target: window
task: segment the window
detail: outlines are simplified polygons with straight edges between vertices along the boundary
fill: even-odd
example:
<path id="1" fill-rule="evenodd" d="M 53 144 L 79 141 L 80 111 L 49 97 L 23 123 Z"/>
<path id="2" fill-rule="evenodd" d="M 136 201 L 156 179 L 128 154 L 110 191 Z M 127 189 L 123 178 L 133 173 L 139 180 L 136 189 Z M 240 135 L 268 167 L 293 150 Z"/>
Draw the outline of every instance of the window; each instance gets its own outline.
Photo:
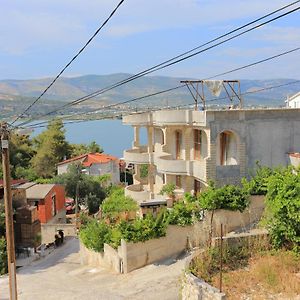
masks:
<path id="1" fill-rule="evenodd" d="M 166 184 L 166 174 L 162 174 L 162 180 L 163 184 Z"/>
<path id="2" fill-rule="evenodd" d="M 176 187 L 181 188 L 182 187 L 181 176 L 180 175 L 176 175 Z"/>
<path id="3" fill-rule="evenodd" d="M 223 166 L 230 165 L 237 165 L 238 163 L 237 142 L 237 141 L 236 137 L 234 133 L 230 131 L 225 131 L 220 134 L 219 141 L 220 144 L 219 149 L 219 164 Z"/>
<path id="4" fill-rule="evenodd" d="M 202 136 L 202 131 L 197 129 L 195 129 L 194 132 L 194 158 L 195 160 L 199 160 L 201 157 L 201 152 Z"/>
<path id="5" fill-rule="evenodd" d="M 181 133 L 180 131 L 175 131 L 175 138 L 176 146 L 175 144 L 176 148 L 176 159 L 180 159 L 181 157 L 181 142 L 182 138 Z"/>

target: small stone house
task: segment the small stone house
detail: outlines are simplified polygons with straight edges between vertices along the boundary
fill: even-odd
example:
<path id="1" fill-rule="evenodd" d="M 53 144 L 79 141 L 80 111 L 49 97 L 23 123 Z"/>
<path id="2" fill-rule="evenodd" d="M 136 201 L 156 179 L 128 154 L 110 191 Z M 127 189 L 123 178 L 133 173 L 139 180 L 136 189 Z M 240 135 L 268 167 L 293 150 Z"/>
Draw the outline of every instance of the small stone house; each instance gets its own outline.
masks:
<path id="1" fill-rule="evenodd" d="M 57 164 L 57 169 L 58 175 L 64 174 L 68 171 L 68 167 L 72 164 L 81 164 L 84 169 L 84 173 L 88 175 L 96 176 L 110 174 L 110 181 L 112 184 L 116 184 L 120 183 L 120 177 L 119 158 L 107 154 L 99 153 L 89 153 L 87 154 L 81 155 L 61 162 Z"/>
<path id="2" fill-rule="evenodd" d="M 54 184 L 38 184 L 31 182 L 18 186 L 18 189 L 25 189 L 27 202 L 31 206 L 35 206 L 37 209 L 39 219 L 41 223 L 66 223 L 65 193 L 64 185 Z"/>

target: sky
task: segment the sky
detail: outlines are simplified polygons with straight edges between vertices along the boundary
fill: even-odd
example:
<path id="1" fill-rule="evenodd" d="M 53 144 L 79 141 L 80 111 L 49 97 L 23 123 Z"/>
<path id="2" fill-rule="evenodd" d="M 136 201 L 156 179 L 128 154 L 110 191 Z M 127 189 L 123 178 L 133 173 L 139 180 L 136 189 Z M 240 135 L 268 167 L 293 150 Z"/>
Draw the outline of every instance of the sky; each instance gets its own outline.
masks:
<path id="1" fill-rule="evenodd" d="M 90 74 L 136 73 L 199 45 L 284 5 L 288 4 L 292 0 L 234 0 L 230 1 L 202 0 L 126 0 L 107 25 L 92 42 L 85 51 L 66 71 L 63 76 L 73 77 Z M 0 79 L 31 79 L 55 76 L 83 45 L 107 17 L 120 0 L 91 0 L 87 1 L 71 0 L 32 0 L 20 1 L 2 0 L 0 14 Z M 193 58 L 152 74 L 157 75 L 192 78 L 205 78 L 300 46 L 300 12 L 298 11 L 290 15 L 252 32 Z M 227 79 L 239 79 L 300 78 L 299 65 L 300 51 L 274 61 L 230 75 Z"/>

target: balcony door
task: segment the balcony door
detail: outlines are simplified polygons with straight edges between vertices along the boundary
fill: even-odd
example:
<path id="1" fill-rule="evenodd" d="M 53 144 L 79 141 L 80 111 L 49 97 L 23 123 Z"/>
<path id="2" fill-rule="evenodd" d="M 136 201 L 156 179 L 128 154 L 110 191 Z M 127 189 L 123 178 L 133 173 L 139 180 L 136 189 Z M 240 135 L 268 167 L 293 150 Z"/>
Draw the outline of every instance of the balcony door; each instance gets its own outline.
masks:
<path id="1" fill-rule="evenodd" d="M 181 159 L 181 149 L 182 139 L 182 135 L 181 131 L 177 130 L 176 132 L 175 130 L 175 155 L 176 159 Z"/>

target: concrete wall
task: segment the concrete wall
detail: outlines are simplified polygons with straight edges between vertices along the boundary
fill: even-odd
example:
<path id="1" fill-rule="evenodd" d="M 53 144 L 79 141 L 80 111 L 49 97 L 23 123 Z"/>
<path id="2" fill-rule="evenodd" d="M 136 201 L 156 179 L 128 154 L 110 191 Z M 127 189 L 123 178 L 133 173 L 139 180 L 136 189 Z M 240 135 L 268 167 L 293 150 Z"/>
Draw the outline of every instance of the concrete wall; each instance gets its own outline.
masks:
<path id="1" fill-rule="evenodd" d="M 112 271 L 119 273 L 121 273 L 122 269 L 121 263 L 121 259 L 117 251 L 110 246 L 106 244 L 104 244 L 104 252 L 99 253 L 86 248 L 81 242 L 80 244 L 80 261 L 82 265 L 88 265 L 96 267 L 100 267 L 98 266 L 104 267 Z"/>
<path id="2" fill-rule="evenodd" d="M 260 161 L 262 165 L 273 167 L 280 165 L 287 165 L 289 161 L 287 153 L 292 152 L 300 152 L 300 109 L 256 109 L 205 111 L 190 111 L 186 110 L 164 111 L 128 116 L 123 119 L 124 124 L 139 125 L 148 125 L 155 133 L 155 150 L 153 157 L 159 159 L 153 163 L 159 167 L 157 171 L 161 173 L 183 174 L 207 182 L 212 179 L 220 186 L 226 184 L 238 184 L 241 178 L 248 175 L 249 170 L 256 168 L 256 161 Z M 237 166 L 219 166 L 218 161 L 220 157 L 219 141 L 220 133 L 225 131 L 231 131 L 235 134 L 237 142 L 234 147 Z M 207 156 L 203 168 L 192 168 L 194 156 L 193 141 L 193 129 L 205 130 L 207 138 Z M 181 159 L 192 164 L 182 165 L 181 169 L 175 168 L 175 133 L 176 129 L 182 131 Z M 161 146 L 160 130 L 165 131 L 165 144 Z M 160 159 L 163 152 L 170 155 L 174 160 Z M 162 183 L 157 181 L 155 191 L 160 191 Z"/>
<path id="3" fill-rule="evenodd" d="M 220 231 L 221 224 L 223 224 L 224 234 L 232 231 L 245 229 L 250 227 L 254 223 L 261 219 L 265 206 L 264 200 L 264 196 L 250 196 L 250 203 L 249 207 L 243 213 L 239 212 L 224 210 L 219 210 L 215 211 L 213 218 L 213 235 L 219 235 Z M 209 226 L 211 217 L 211 211 L 206 214 L 205 222 L 207 226 Z"/>
<path id="4" fill-rule="evenodd" d="M 225 294 L 220 292 L 219 290 L 209 285 L 209 284 L 193 275 L 188 273 L 185 273 L 184 279 L 182 281 L 181 299 L 184 300 L 225 300 L 226 298 Z"/>
<path id="5" fill-rule="evenodd" d="M 119 253 L 123 260 L 124 273 L 128 273 L 135 269 L 140 268 L 149 264 L 163 260 L 178 255 L 185 250 L 195 244 L 195 226 L 187 226 L 185 227 L 170 225 L 167 230 L 166 236 L 156 239 L 149 240 L 144 242 L 132 243 L 128 243 L 123 240 L 121 242 Z"/>
<path id="6" fill-rule="evenodd" d="M 54 242 L 55 238 L 54 237 L 58 230 L 61 229 L 64 231 L 64 235 L 67 236 L 77 236 L 76 232 L 76 228 L 75 225 L 69 224 L 41 224 L 41 229 L 42 243 L 45 244 L 51 243 Z"/>
<path id="7" fill-rule="evenodd" d="M 204 220 L 191 226 L 184 227 L 171 225 L 167 228 L 166 236 L 156 239 L 149 240 L 144 242 L 133 243 L 129 243 L 123 240 L 117 251 L 107 245 L 104 248 L 104 253 L 97 253 L 90 250 L 86 251 L 84 245 L 81 246 L 82 250 L 81 256 L 86 257 L 82 259 L 82 263 L 90 264 L 97 266 L 103 266 L 118 272 L 118 265 L 120 265 L 119 272 L 127 273 L 147 265 L 153 263 L 178 255 L 187 249 L 206 246 L 209 238 L 210 224 L 210 214 L 207 214 Z M 219 235 L 220 224 L 224 225 L 224 233 L 236 230 L 240 230 L 249 227 L 252 223 L 256 221 L 261 217 L 264 207 L 263 196 L 252 196 L 250 207 L 244 213 L 221 210 L 215 211 L 213 222 L 213 236 Z"/>

